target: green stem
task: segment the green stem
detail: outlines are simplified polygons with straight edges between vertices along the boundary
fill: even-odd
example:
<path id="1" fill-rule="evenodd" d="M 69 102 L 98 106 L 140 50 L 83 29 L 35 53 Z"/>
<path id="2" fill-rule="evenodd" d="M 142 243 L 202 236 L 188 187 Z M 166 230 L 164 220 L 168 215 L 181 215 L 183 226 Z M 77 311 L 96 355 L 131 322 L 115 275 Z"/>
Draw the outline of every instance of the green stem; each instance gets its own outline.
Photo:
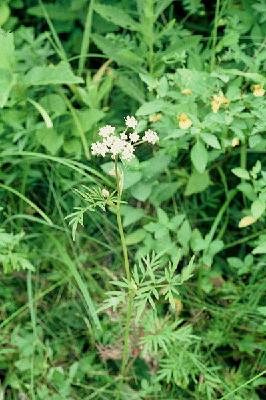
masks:
<path id="1" fill-rule="evenodd" d="M 122 357 L 122 362 L 121 373 L 122 377 L 124 377 L 126 372 L 126 368 L 128 360 L 129 354 L 129 340 L 130 328 L 131 320 L 133 309 L 133 301 L 134 295 L 132 290 L 129 290 L 128 294 L 127 305 L 127 312 L 125 329 L 124 338 L 124 345 Z"/>
<path id="2" fill-rule="evenodd" d="M 226 201 L 220 209 L 214 221 L 210 230 L 209 234 L 207 235 L 209 244 L 211 243 L 214 237 L 215 233 L 222 218 L 224 213 L 226 210 L 229 204 L 236 195 L 238 191 L 236 189 L 232 189 L 234 190 L 229 191 Z"/>
<path id="3" fill-rule="evenodd" d="M 244 143 L 241 145 L 240 152 L 240 164 L 241 168 L 246 169 L 247 167 L 247 147 L 246 143 Z M 246 199 L 244 193 L 243 194 L 243 201 L 245 208 L 247 204 Z M 243 178 L 242 180 L 241 178 L 241 182 L 244 182 Z"/>
<path id="4" fill-rule="evenodd" d="M 121 199 L 122 191 L 120 175 L 118 168 L 118 162 L 116 158 L 115 163 L 115 169 L 116 179 L 117 193 L 118 197 L 117 198 L 117 204 L 116 211 L 117 223 L 119 231 L 121 244 L 123 253 L 124 261 L 124 266 L 127 280 L 129 281 L 130 279 L 130 274 L 129 263 L 127 247 L 122 223 L 121 212 L 120 205 L 121 207 Z"/>
<path id="5" fill-rule="evenodd" d="M 129 265 L 128 252 L 122 222 L 120 206 L 121 204 L 122 189 L 121 180 L 121 175 L 118 168 L 118 161 L 116 157 L 115 162 L 115 169 L 117 192 L 117 202 L 116 211 L 117 221 L 120 237 L 121 244 L 123 253 L 124 262 L 124 266 L 126 277 L 129 284 L 130 282 L 130 270 Z M 132 289 L 129 289 L 127 299 L 127 310 L 125 327 L 124 338 L 124 344 L 122 358 L 121 374 L 123 378 L 126 372 L 126 368 L 129 356 L 129 340 L 131 320 L 133 309 L 133 299 L 134 295 Z"/>
<path id="6" fill-rule="evenodd" d="M 88 10 L 86 19 L 84 32 L 81 46 L 81 50 L 78 68 L 78 75 L 82 75 L 84 69 L 86 57 L 86 55 L 88 51 L 90 43 L 91 30 L 92 26 L 92 19 L 94 4 L 94 0 L 90 0 L 89 7 L 88 5 Z"/>
<path id="7" fill-rule="evenodd" d="M 212 49 L 211 58 L 210 69 L 212 72 L 215 66 L 216 47 L 217 41 L 218 22 L 219 17 L 220 5 L 220 0 L 216 0 L 215 15 L 214 22 L 214 26 L 212 34 Z"/>

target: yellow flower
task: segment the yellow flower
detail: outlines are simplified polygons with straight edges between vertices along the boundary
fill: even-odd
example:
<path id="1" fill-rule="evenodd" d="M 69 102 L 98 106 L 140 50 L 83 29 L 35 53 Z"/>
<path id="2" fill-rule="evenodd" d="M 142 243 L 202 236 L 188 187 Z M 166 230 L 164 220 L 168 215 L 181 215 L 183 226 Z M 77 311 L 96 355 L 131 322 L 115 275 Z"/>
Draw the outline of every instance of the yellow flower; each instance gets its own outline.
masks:
<path id="1" fill-rule="evenodd" d="M 156 122 L 160 120 L 161 118 L 161 114 L 159 113 L 157 114 L 151 115 L 149 118 L 149 122 Z"/>
<path id="2" fill-rule="evenodd" d="M 252 89 L 253 95 L 256 97 L 260 97 L 264 96 L 265 92 L 265 90 L 264 90 L 262 85 L 258 84 L 254 85 L 253 84 Z"/>
<path id="3" fill-rule="evenodd" d="M 184 113 L 181 113 L 177 118 L 179 122 L 179 128 L 182 129 L 187 129 L 191 127 L 192 126 L 192 122 L 190 118 Z"/>
<path id="4" fill-rule="evenodd" d="M 186 89 L 181 90 L 181 93 L 185 95 L 191 95 L 192 94 L 192 90 L 190 88 L 186 88 Z"/>
<path id="5" fill-rule="evenodd" d="M 239 138 L 235 137 L 232 139 L 231 146 L 234 147 L 235 147 L 239 145 L 240 143 Z"/>
<path id="6" fill-rule="evenodd" d="M 216 114 L 222 105 L 227 105 L 231 102 L 224 96 L 225 95 L 221 92 L 220 91 L 218 95 L 214 95 L 211 103 L 212 111 Z"/>

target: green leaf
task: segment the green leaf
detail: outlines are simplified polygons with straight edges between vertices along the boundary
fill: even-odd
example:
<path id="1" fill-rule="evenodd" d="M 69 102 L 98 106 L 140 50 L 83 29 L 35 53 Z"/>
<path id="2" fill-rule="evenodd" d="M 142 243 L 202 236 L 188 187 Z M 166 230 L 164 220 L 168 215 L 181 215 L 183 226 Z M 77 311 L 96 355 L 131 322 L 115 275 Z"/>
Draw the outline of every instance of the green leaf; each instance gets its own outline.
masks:
<path id="1" fill-rule="evenodd" d="M 122 205 L 121 208 L 121 213 L 124 218 L 123 221 L 123 226 L 126 227 L 136 222 L 144 216 L 144 211 L 142 208 L 138 208 L 127 205 Z"/>
<path id="2" fill-rule="evenodd" d="M 197 141 L 195 145 L 193 147 L 191 151 L 191 159 L 194 166 L 198 172 L 203 173 L 205 170 L 207 164 L 208 158 L 208 154 L 206 150 L 205 146 L 201 141 Z"/>
<path id="3" fill-rule="evenodd" d="M 13 33 L 9 33 L 4 31 L 0 29 L 0 68 L 6 69 L 8 70 L 12 70 L 15 64 L 15 55 L 14 38 Z"/>
<path id="4" fill-rule="evenodd" d="M 238 167 L 240 168 L 236 168 L 232 169 L 233 174 L 242 179 L 244 179 L 249 180 L 250 178 L 249 173 L 246 169 L 242 168 Z"/>
<path id="5" fill-rule="evenodd" d="M 74 84 L 79 84 L 83 82 L 82 78 L 75 76 L 67 63 L 61 61 L 58 65 L 54 66 L 55 65 L 41 67 L 39 66 L 34 67 L 27 73 L 25 77 L 24 82 L 27 86 L 44 85 L 56 85 L 67 84 L 65 85 Z"/>
<path id="6" fill-rule="evenodd" d="M 6 3 L 4 3 L 0 5 L 0 26 L 4 25 L 7 21 L 10 15 L 10 9 Z"/>
<path id="7" fill-rule="evenodd" d="M 138 200 L 143 202 L 143 201 L 147 200 L 151 193 L 152 189 L 152 185 L 151 183 L 143 182 L 139 182 L 131 188 L 131 193 L 134 198 Z"/>
<path id="8" fill-rule="evenodd" d="M 78 18 L 79 14 L 75 13 L 70 7 L 64 6 L 60 4 L 46 3 L 45 5 L 45 9 L 47 13 L 52 20 L 65 21 L 70 21 L 76 18 Z M 45 17 L 44 11 L 42 7 L 38 5 L 38 6 L 29 7 L 27 10 L 27 13 L 34 16 L 41 17 Z"/>
<path id="9" fill-rule="evenodd" d="M 194 260 L 195 256 L 193 256 L 190 261 L 188 265 L 182 269 L 181 274 L 181 283 L 185 282 L 186 281 L 192 277 L 192 274 L 195 268 L 194 264 Z"/>
<path id="10" fill-rule="evenodd" d="M 210 184 L 211 183 L 208 172 L 200 173 L 198 171 L 194 171 L 189 178 L 185 191 L 185 195 L 187 196 L 204 191 Z"/>
<path id="11" fill-rule="evenodd" d="M 253 249 L 252 253 L 256 255 L 257 254 L 266 254 L 266 242 L 264 242 Z"/>
<path id="12" fill-rule="evenodd" d="M 251 208 L 251 212 L 253 216 L 257 219 L 261 217 L 265 210 L 265 202 L 259 199 L 257 199 L 252 203 Z"/>
<path id="13" fill-rule="evenodd" d="M 130 50 L 123 44 L 105 37 L 98 34 L 93 34 L 92 36 L 93 40 L 96 45 L 101 51 L 120 65 L 123 65 L 135 71 L 141 72 L 141 65 L 143 62 L 142 58 L 137 55 L 137 54 Z"/>
<path id="14" fill-rule="evenodd" d="M 153 114 L 160 111 L 164 108 L 165 104 L 166 103 L 162 100 L 158 99 L 152 101 L 144 103 L 137 111 L 136 114 L 138 116 L 143 116 Z"/>
<path id="15" fill-rule="evenodd" d="M 158 206 L 157 211 L 158 220 L 161 225 L 165 225 L 167 226 L 169 222 L 169 218 L 165 211 L 161 208 L 159 207 Z"/>
<path id="16" fill-rule="evenodd" d="M 102 110 L 94 109 L 86 109 L 88 110 L 83 110 L 77 111 L 78 117 L 84 132 L 86 132 L 89 130 L 98 122 L 103 118 L 105 114 Z"/>
<path id="17" fill-rule="evenodd" d="M 128 29 L 134 31 L 138 31 L 139 29 L 139 24 L 126 13 L 122 8 L 110 5 L 100 4 L 96 3 L 93 8 L 99 14 L 105 19 L 110 22 L 125 29 Z"/>
<path id="18" fill-rule="evenodd" d="M 201 137 L 204 141 L 207 144 L 212 147 L 216 149 L 221 149 L 220 142 L 219 144 L 218 140 L 215 135 L 208 133 L 201 133 Z"/>
<path id="19" fill-rule="evenodd" d="M 5 106 L 9 97 L 10 92 L 15 83 L 15 77 L 10 71 L 6 69 L 0 68 L 0 106 L 1 108 Z"/>
<path id="20" fill-rule="evenodd" d="M 42 144 L 47 150 L 47 151 L 53 155 L 55 155 L 63 143 L 63 135 L 57 133 L 54 129 L 50 128 L 43 128 L 41 129 L 40 129 L 36 132 L 37 138 L 40 144 Z"/>
<path id="21" fill-rule="evenodd" d="M 132 245 L 136 244 L 140 242 L 145 238 L 146 234 L 145 230 L 143 229 L 139 229 L 126 236 L 126 244 L 128 245 Z"/>
<path id="22" fill-rule="evenodd" d="M 189 223 L 186 219 L 181 226 L 177 233 L 177 238 L 179 242 L 185 249 L 186 250 L 191 237 L 192 231 Z"/>

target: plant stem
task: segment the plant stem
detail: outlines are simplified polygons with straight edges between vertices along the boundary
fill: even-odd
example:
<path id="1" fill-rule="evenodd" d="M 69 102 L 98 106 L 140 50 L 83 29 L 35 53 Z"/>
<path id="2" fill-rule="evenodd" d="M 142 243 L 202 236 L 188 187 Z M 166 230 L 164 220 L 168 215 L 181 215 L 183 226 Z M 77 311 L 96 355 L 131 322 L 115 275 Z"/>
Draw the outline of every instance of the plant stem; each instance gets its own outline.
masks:
<path id="1" fill-rule="evenodd" d="M 215 59 L 216 51 L 217 37 L 218 23 L 220 7 L 220 0 L 216 0 L 215 14 L 214 23 L 214 27 L 212 33 L 212 49 L 211 56 L 210 69 L 212 72 L 215 66 Z"/>
<path id="2" fill-rule="evenodd" d="M 244 143 L 241 145 L 240 152 L 240 164 L 241 168 L 246 169 L 247 167 L 247 147 L 246 143 Z M 246 199 L 244 193 L 243 194 L 243 200 L 244 206 L 245 208 L 247 204 Z M 241 182 L 244 182 L 243 178 L 242 180 L 241 178 Z"/>
<path id="3" fill-rule="evenodd" d="M 134 295 L 132 290 L 129 290 L 128 294 L 127 303 L 127 310 L 126 321 L 124 337 L 124 345 L 122 357 L 122 361 L 121 374 L 123 378 L 125 375 L 128 358 L 129 352 L 129 339 L 130 329 L 131 319 L 133 308 L 133 299 Z"/>
<path id="4" fill-rule="evenodd" d="M 123 228 L 122 222 L 120 204 L 121 206 L 121 199 L 122 191 L 120 175 L 118 168 L 118 162 L 116 158 L 115 163 L 115 170 L 116 178 L 117 194 L 118 194 L 116 211 L 117 223 L 119 231 L 121 244 L 123 253 L 124 261 L 124 266 L 127 280 L 129 281 L 130 279 L 130 273 L 128 255 L 127 247 Z"/>
<path id="5" fill-rule="evenodd" d="M 85 25 L 82 42 L 81 46 L 81 50 L 78 68 L 78 75 L 82 75 L 84 69 L 86 57 L 86 55 L 89 49 L 91 32 L 92 22 L 92 17 L 94 4 L 94 0 L 90 0 Z"/>
<path id="6" fill-rule="evenodd" d="M 115 169 L 117 192 L 117 202 L 116 211 L 117 221 L 120 237 L 124 260 L 124 266 L 126 277 L 129 284 L 130 282 L 130 272 L 128 254 L 124 231 L 122 223 L 120 206 L 121 204 L 122 189 L 121 182 L 121 176 L 118 167 L 118 161 L 116 157 L 115 162 Z M 127 363 L 129 355 L 129 339 L 131 319 L 133 308 L 133 299 L 134 295 L 132 289 L 129 289 L 127 299 L 127 310 L 125 327 L 124 338 L 124 344 L 122 358 L 121 374 L 123 378 L 125 375 Z"/>

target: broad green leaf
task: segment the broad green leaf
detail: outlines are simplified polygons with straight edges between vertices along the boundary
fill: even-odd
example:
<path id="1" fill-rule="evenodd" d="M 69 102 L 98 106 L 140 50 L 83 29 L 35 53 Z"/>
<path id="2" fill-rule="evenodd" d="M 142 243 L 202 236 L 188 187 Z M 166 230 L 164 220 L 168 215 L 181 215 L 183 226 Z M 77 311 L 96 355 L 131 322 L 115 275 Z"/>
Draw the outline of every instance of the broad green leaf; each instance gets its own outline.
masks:
<path id="1" fill-rule="evenodd" d="M 265 210 L 265 202 L 259 199 L 257 199 L 252 203 L 251 208 L 251 212 L 254 217 L 258 219 L 258 217 L 259 219 L 264 212 Z"/>
<path id="2" fill-rule="evenodd" d="M 11 90 L 15 83 L 15 77 L 10 71 L 6 69 L 0 68 L 0 106 L 1 108 L 4 107 L 7 101 Z"/>
<path id="3" fill-rule="evenodd" d="M 44 146 L 47 150 L 47 151 L 53 155 L 55 155 L 63 143 L 63 136 L 62 134 L 58 134 L 53 128 L 41 128 L 43 129 L 39 129 L 36 133 L 38 142 Z"/>
<path id="4" fill-rule="evenodd" d="M 93 8 L 99 14 L 105 19 L 112 23 L 125 29 L 129 29 L 130 30 L 135 31 L 139 30 L 139 24 L 132 18 L 121 8 L 117 6 L 109 5 L 102 4 L 96 3 Z"/>
<path id="5" fill-rule="evenodd" d="M 194 166 L 198 172 L 202 173 L 205 171 L 208 159 L 208 154 L 204 144 L 200 141 L 197 141 L 195 145 L 193 147 L 191 151 L 191 159 Z"/>
<path id="6" fill-rule="evenodd" d="M 164 171 L 170 162 L 170 157 L 166 155 L 158 153 L 158 154 L 148 160 L 141 163 L 141 164 L 143 175 L 146 179 L 150 179 L 155 177 Z"/>
<path id="7" fill-rule="evenodd" d="M 15 55 L 14 40 L 13 33 L 9 33 L 4 31 L 0 29 L 0 68 L 2 69 L 12 70 L 15 64 Z"/>
<path id="8" fill-rule="evenodd" d="M 136 222 L 144 216 L 144 211 L 142 208 L 138 208 L 127 205 L 122 205 L 121 208 L 121 213 L 124 218 L 123 219 L 123 226 L 125 227 L 130 225 Z"/>
<path id="9" fill-rule="evenodd" d="M 185 195 L 189 196 L 190 195 L 204 191 L 210 184 L 211 183 L 208 172 L 200 173 L 195 170 L 190 177 L 187 184 L 185 191 Z"/>
<path id="10" fill-rule="evenodd" d="M 125 190 L 131 187 L 141 180 L 142 176 L 141 172 L 139 171 L 132 171 L 125 169 L 124 174 L 123 189 Z"/>
<path id="11" fill-rule="evenodd" d="M 67 63 L 61 62 L 57 65 L 46 66 L 42 67 L 38 66 L 34 67 L 27 73 L 25 77 L 24 82 L 27 86 L 44 85 L 79 84 L 83 82 L 82 78 L 75 76 Z"/>
<path id="12" fill-rule="evenodd" d="M 137 111 L 136 114 L 138 116 L 143 116 L 153 114 L 157 112 L 162 111 L 166 103 L 162 100 L 158 99 L 152 101 L 144 103 Z"/>
<path id="13" fill-rule="evenodd" d="M 144 239 L 146 235 L 146 231 L 143 229 L 139 229 L 126 236 L 126 244 L 128 245 L 132 245 L 136 244 L 140 242 Z"/>
<path id="14" fill-rule="evenodd" d="M 253 249 L 252 253 L 256 255 L 257 254 L 266 254 L 266 242 L 264 242 Z"/>
<path id="15" fill-rule="evenodd" d="M 249 172 L 243 168 L 239 168 L 241 167 L 232 169 L 233 174 L 242 179 L 250 180 L 248 179 L 250 179 Z"/>
<path id="16" fill-rule="evenodd" d="M 10 9 L 6 3 L 2 3 L 0 6 L 0 26 L 4 25 L 5 23 L 8 19 L 10 15 Z"/>
<path id="17" fill-rule="evenodd" d="M 98 122 L 103 118 L 105 114 L 102 110 L 94 109 L 89 109 L 85 110 L 77 111 L 79 119 L 79 120 L 84 131 L 85 132 L 87 132 L 89 130 Z"/>
<path id="18" fill-rule="evenodd" d="M 147 200 L 151 193 L 152 189 L 152 183 L 143 182 L 139 182 L 131 188 L 131 193 L 134 198 L 142 202 Z"/>
<path id="19" fill-rule="evenodd" d="M 164 210 L 162 208 L 158 207 L 157 210 L 157 214 L 159 223 L 163 225 L 168 225 L 169 221 L 169 217 L 168 216 Z"/>
<path id="20" fill-rule="evenodd" d="M 216 149 L 221 149 L 221 147 L 219 142 L 215 135 L 208 133 L 201 133 L 201 135 L 200 135 L 204 142 L 210 146 Z"/>

